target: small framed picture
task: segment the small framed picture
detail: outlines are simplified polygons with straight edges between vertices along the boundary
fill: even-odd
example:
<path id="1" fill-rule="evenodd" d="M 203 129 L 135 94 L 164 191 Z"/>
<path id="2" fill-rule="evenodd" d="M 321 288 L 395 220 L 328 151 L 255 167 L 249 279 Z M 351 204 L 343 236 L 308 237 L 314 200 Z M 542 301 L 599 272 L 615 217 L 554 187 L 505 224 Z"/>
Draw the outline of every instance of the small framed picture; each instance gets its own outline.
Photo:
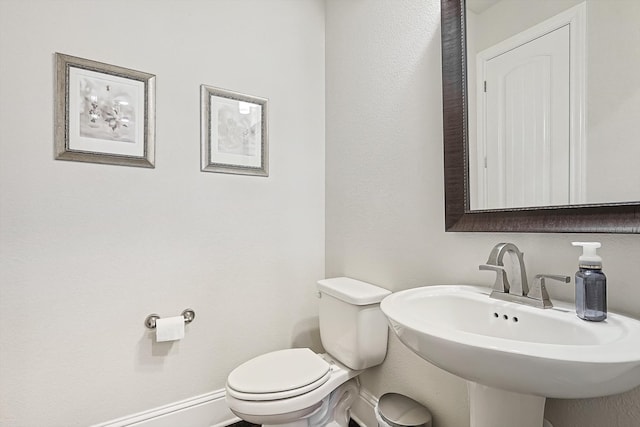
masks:
<path id="1" fill-rule="evenodd" d="M 56 53 L 55 134 L 55 145 L 56 159 L 153 168 L 155 163 L 155 75 L 59 53 Z"/>
<path id="2" fill-rule="evenodd" d="M 201 84 L 201 171 L 262 176 L 268 176 L 268 154 L 267 99 L 242 94 Z"/>

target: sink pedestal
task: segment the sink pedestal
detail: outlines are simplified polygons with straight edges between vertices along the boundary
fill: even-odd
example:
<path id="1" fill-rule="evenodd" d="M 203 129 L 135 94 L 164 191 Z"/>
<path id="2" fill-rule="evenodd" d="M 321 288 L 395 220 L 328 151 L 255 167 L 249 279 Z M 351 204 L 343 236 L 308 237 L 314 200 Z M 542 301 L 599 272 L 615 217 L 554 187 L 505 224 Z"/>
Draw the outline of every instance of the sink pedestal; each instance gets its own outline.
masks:
<path id="1" fill-rule="evenodd" d="M 467 386 L 469 395 L 470 413 L 470 427 L 543 427 L 544 417 L 545 398 L 531 395 L 517 393 L 499 389 L 468 381 Z"/>

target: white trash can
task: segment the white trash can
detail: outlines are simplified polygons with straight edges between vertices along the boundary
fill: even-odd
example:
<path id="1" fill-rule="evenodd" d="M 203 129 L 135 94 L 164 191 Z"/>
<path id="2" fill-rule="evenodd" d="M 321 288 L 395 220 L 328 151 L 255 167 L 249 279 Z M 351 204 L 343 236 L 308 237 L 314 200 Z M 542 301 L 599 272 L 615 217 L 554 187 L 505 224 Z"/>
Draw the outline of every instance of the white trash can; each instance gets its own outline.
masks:
<path id="1" fill-rule="evenodd" d="M 375 412 L 379 427 L 432 427 L 432 416 L 429 410 L 421 404 L 406 396 L 395 393 L 388 393 L 381 396 L 375 408 Z"/>

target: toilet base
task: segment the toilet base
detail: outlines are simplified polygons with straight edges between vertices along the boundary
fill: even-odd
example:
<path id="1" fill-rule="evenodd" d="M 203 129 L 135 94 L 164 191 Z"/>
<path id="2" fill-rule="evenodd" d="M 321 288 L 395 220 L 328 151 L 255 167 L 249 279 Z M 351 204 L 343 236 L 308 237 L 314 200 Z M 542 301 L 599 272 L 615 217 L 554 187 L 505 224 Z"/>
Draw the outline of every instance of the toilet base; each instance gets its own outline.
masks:
<path id="1" fill-rule="evenodd" d="M 349 427 L 349 411 L 352 405 L 358 396 L 359 390 L 356 380 L 350 380 L 343 384 L 322 400 L 315 411 L 301 419 L 294 420 L 288 423 L 274 424 L 262 423 L 263 427 Z"/>
<path id="2" fill-rule="evenodd" d="M 278 426 L 295 427 L 305 427 L 309 425 L 306 422 L 307 418 L 318 410 L 321 406 L 323 402 L 321 401 L 314 405 L 297 411 L 271 415 L 255 415 L 242 413 L 232 409 L 231 410 L 235 415 L 248 422 L 261 425 L 264 427 Z M 304 420 L 304 424 L 300 424 L 298 423 Z"/>

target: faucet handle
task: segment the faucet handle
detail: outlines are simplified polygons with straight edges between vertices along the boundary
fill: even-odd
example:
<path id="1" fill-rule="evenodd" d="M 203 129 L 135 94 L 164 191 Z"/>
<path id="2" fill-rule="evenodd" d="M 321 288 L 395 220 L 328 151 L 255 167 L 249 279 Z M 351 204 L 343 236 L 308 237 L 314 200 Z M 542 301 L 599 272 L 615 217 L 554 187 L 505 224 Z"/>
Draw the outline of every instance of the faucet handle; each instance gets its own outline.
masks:
<path id="1" fill-rule="evenodd" d="M 496 280 L 493 286 L 493 290 L 499 292 L 505 293 L 509 293 L 510 286 L 509 284 L 504 266 L 500 266 L 487 264 L 479 265 L 479 270 L 495 271 L 497 275 L 496 276 Z"/>
<path id="2" fill-rule="evenodd" d="M 539 279 L 543 285 L 544 283 L 544 279 L 549 279 L 558 281 L 566 283 L 569 283 L 571 279 L 570 276 L 563 275 L 545 274 L 539 274 L 535 276 L 534 280 L 535 280 Z"/>
<path id="3" fill-rule="evenodd" d="M 549 279 L 567 283 L 571 280 L 569 276 L 561 275 L 543 274 L 539 274 L 535 276 L 533 284 L 527 296 L 538 301 L 540 301 L 542 308 L 549 308 L 554 307 L 550 300 L 545 284 L 545 279 Z"/>

